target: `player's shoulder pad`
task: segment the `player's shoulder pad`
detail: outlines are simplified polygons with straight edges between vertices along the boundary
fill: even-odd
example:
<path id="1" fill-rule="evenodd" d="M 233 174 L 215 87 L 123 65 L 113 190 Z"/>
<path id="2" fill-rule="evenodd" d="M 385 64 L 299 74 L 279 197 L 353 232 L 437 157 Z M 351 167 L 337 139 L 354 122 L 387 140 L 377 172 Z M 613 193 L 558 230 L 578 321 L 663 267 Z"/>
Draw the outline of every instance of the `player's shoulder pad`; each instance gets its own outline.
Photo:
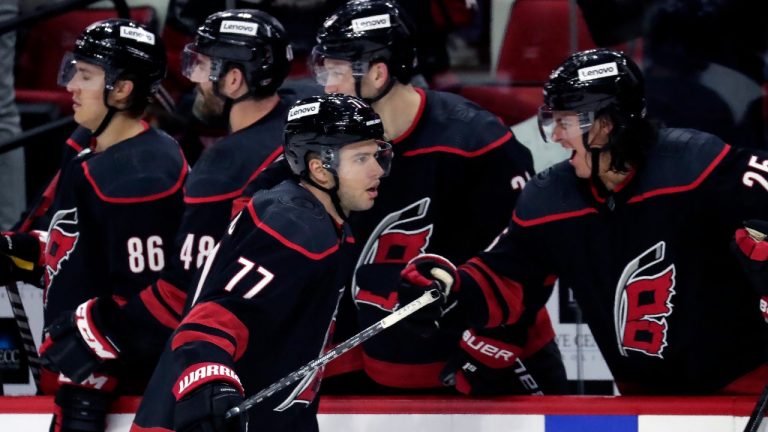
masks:
<path id="1" fill-rule="evenodd" d="M 106 202 L 136 202 L 156 200 L 173 194 L 181 189 L 188 170 L 186 161 L 177 142 L 167 134 L 154 128 L 149 128 L 144 132 L 112 147 L 82 163 L 85 175 L 99 197 Z"/>
<path id="2" fill-rule="evenodd" d="M 185 184 L 185 200 L 194 202 L 230 199 L 240 195 L 245 187 L 265 168 L 282 153 L 282 136 L 285 114 L 278 120 L 277 116 L 271 120 L 264 119 L 249 127 L 226 136 L 207 148 L 196 163 Z"/>
<path id="3" fill-rule="evenodd" d="M 704 179 L 727 153 L 730 147 L 719 138 L 707 133 L 690 129 L 669 128 L 660 130 L 657 142 L 650 150 L 647 160 L 646 167 L 639 179 L 638 194 L 646 194 L 661 190 L 686 190 L 694 187 Z"/>
<path id="4" fill-rule="evenodd" d="M 584 198 L 583 192 L 578 190 L 579 181 L 568 161 L 563 161 L 548 168 L 539 173 L 527 183 L 516 203 L 514 218 L 517 223 L 524 226 L 529 226 L 576 217 L 597 211 Z"/>
<path id="5" fill-rule="evenodd" d="M 474 103 L 459 95 L 445 92 L 425 90 L 426 104 L 421 120 L 419 135 L 430 139 L 422 139 L 415 143 L 414 150 L 419 151 L 442 151 L 471 157 L 481 155 L 505 143 L 512 137 L 512 133 L 496 116 Z"/>
<path id="6" fill-rule="evenodd" d="M 287 180 L 270 189 L 258 191 L 254 196 L 248 208 L 251 217 L 255 225 L 286 246 L 314 260 L 319 260 L 336 250 L 339 244 L 339 238 L 328 213 L 319 201 L 307 190 L 297 184 L 295 180 Z"/>

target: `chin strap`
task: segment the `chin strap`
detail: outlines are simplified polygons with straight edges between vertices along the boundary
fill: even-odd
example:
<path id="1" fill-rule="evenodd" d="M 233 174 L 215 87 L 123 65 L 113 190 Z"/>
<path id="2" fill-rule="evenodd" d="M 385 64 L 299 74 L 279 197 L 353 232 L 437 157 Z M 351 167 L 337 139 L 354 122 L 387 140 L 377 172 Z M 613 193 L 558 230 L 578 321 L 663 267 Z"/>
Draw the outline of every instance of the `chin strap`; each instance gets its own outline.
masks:
<path id="1" fill-rule="evenodd" d="M 346 222 L 347 217 L 340 204 L 340 200 L 338 195 L 339 185 L 339 180 L 337 175 L 333 172 L 334 182 L 334 186 L 331 188 L 327 188 L 320 185 L 309 177 L 309 174 L 302 177 L 303 179 L 316 188 L 328 194 L 331 199 L 333 205 L 339 216 L 342 220 Z"/>

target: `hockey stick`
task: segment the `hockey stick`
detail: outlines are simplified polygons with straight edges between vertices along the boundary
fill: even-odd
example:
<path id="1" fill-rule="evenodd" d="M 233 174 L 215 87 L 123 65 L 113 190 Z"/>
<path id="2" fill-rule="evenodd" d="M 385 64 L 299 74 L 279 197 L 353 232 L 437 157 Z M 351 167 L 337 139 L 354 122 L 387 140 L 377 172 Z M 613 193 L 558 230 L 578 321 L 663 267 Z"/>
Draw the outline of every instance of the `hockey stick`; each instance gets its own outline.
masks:
<path id="1" fill-rule="evenodd" d="M 12 282 L 5 286 L 7 292 L 13 315 L 17 325 L 22 342 L 28 361 L 30 370 L 38 393 L 40 392 L 40 361 L 27 316 L 20 294 L 17 282 Z"/>
<path id="2" fill-rule="evenodd" d="M 28 317 L 19 292 L 18 283 L 14 281 L 5 286 L 9 298 L 9 302 L 11 306 L 13 317 L 16 323 L 29 364 L 29 368 L 36 386 L 36 394 L 42 394 L 40 382 L 40 361 L 38 353 L 30 327 Z M 34 220 L 47 210 L 52 202 L 52 197 L 56 187 L 60 173 L 59 171 L 49 183 L 38 201 L 30 210 L 28 214 L 19 224 L 16 228 L 19 232 L 28 232 L 33 224 Z M 34 263 L 19 259 L 15 257 L 10 257 L 17 266 L 30 271 L 34 267 Z"/>
<path id="3" fill-rule="evenodd" d="M 757 432 L 758 429 L 764 417 L 766 410 L 768 407 L 768 385 L 766 385 L 752 412 L 744 429 L 744 432 Z M 766 240 L 766 234 L 749 227 L 745 227 L 748 234 L 754 241 L 759 242 Z"/>
<path id="4" fill-rule="evenodd" d="M 377 334 L 427 305 L 438 299 L 440 295 L 437 289 L 432 289 L 413 301 L 343 342 L 321 356 L 313 360 L 247 399 L 239 405 L 228 410 L 225 416 L 227 419 L 244 413 L 251 407 L 266 399 L 333 360 Z"/>
<path id="5" fill-rule="evenodd" d="M 766 408 L 768 408 L 768 385 L 766 385 L 752 412 L 748 421 L 744 429 L 744 432 L 757 432 L 760 425 L 765 414 Z"/>

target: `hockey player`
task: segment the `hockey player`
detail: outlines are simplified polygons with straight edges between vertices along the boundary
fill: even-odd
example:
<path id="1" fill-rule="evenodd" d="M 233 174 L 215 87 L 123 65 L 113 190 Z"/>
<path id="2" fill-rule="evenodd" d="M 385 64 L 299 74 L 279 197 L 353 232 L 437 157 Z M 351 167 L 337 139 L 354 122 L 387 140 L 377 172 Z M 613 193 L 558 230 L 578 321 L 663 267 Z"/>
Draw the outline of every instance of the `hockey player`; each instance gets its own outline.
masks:
<path id="1" fill-rule="evenodd" d="M 333 319 L 348 275 L 354 263 L 354 239 L 345 220 L 349 212 L 369 210 L 377 196 L 380 179 L 387 174 L 392 154 L 390 144 L 383 141 L 383 127 L 377 114 L 357 98 L 334 94 L 303 99 L 291 108 L 285 128 L 285 154 L 295 177 L 267 190 L 258 191 L 247 206 L 235 217 L 203 268 L 193 299 L 193 306 L 171 338 L 139 408 L 131 431 L 165 431 L 240 430 L 237 424 L 225 425 L 224 415 L 227 410 L 321 354 L 330 339 Z M 255 430 L 301 432 L 318 430 L 316 416 L 318 402 L 315 397 L 323 371 L 319 371 L 252 408 L 249 413 L 249 422 Z"/>
<path id="2" fill-rule="evenodd" d="M 48 338 L 41 349 L 44 353 L 51 340 L 72 340 L 69 335 L 83 335 L 82 350 L 90 350 L 102 358 L 113 358 L 117 353 L 104 334 L 96 331 L 99 322 L 111 320 L 119 304 L 137 295 L 163 269 L 183 207 L 182 187 L 188 168 L 177 142 L 140 120 L 152 93 L 165 74 L 165 50 L 158 36 L 132 20 L 110 19 L 89 25 L 77 39 L 73 51 L 63 58 L 59 81 L 72 95 L 75 121 L 91 134 L 85 141 L 78 132 L 74 135 L 85 148 L 62 168 L 50 212 L 53 216 L 46 236 L 38 235 L 39 242 L 20 261 L 16 245 L 29 244 L 30 234 L 12 233 L 5 236 L 3 243 L 18 272 L 42 273 L 45 287 L 44 319 Z M 52 431 L 103 431 L 111 392 L 141 392 L 140 382 L 147 382 L 153 365 L 137 362 L 132 368 L 119 371 L 107 367 L 77 378 L 63 374 L 43 374 L 42 391 L 56 394 L 56 407 Z M 69 145 L 78 146 L 73 139 Z"/>
<path id="3" fill-rule="evenodd" d="M 364 98 L 381 115 L 386 135 L 393 140 L 393 148 L 399 162 L 382 188 L 376 208 L 359 216 L 352 225 L 358 239 L 365 239 L 352 284 L 355 308 L 341 309 L 339 333 L 344 329 L 345 313 L 356 314 L 361 329 L 381 319 L 397 305 L 397 284 L 400 272 L 410 259 L 423 252 L 442 254 L 454 260 L 464 260 L 488 246 L 506 225 L 520 191 L 533 172 L 531 155 L 493 115 L 458 95 L 416 88 L 409 84 L 415 69 L 416 53 L 409 20 L 392 0 L 355 0 L 341 7 L 320 27 L 312 57 L 314 75 L 327 92 L 339 92 Z M 535 392 L 540 389 L 524 388 L 516 372 L 515 359 L 510 357 L 498 363 L 479 354 L 461 338 L 461 330 L 439 331 L 421 336 L 398 327 L 364 344 L 362 362 L 367 376 L 386 388 L 367 382 L 368 390 L 359 388 L 360 373 L 337 378 L 339 391 L 401 392 L 405 389 L 436 391 L 446 385 L 468 394 L 505 394 Z M 543 311 L 530 322 L 476 336 L 485 338 L 490 345 L 503 346 L 513 341 L 526 349 L 522 356 L 528 369 L 541 365 L 533 373 L 539 385 L 548 393 L 564 392 L 565 373 L 547 312 Z M 355 359 L 347 355 L 329 365 L 333 372 L 355 370 Z M 354 389 L 347 389 L 347 381 L 353 382 Z"/>
<path id="4" fill-rule="evenodd" d="M 213 13 L 198 30 L 195 42 L 184 49 L 182 73 L 197 84 L 196 110 L 206 117 L 226 116 L 233 132 L 209 147 L 197 162 L 185 184 L 185 207 L 180 227 L 176 235 L 175 252 L 168 260 L 169 266 L 158 279 L 120 309 L 118 318 L 102 324 L 101 333 L 118 335 L 112 338 L 121 357 L 135 356 L 137 352 L 153 351 L 159 354 L 166 339 L 178 324 L 185 305 L 187 291 L 196 272 L 224 232 L 233 212 L 233 200 L 241 196 L 243 190 L 265 167 L 282 153 L 282 133 L 288 109 L 298 96 L 291 90 L 277 90 L 290 70 L 291 50 L 282 27 L 274 18 L 258 10 L 239 9 Z M 83 344 L 72 343 L 67 345 L 55 343 L 53 349 L 62 351 L 53 359 L 61 370 L 74 375 L 86 375 L 104 360 L 80 349 Z M 71 350 L 78 350 L 81 355 L 77 355 Z"/>
<path id="5" fill-rule="evenodd" d="M 768 152 L 731 147 L 712 135 L 688 129 L 656 129 L 645 116 L 644 81 L 639 68 L 627 55 L 613 50 L 601 49 L 575 53 L 553 72 L 544 88 L 544 104 L 538 117 L 543 136 L 572 151 L 571 158 L 536 176 L 524 189 L 507 230 L 495 246 L 452 271 L 449 261 L 433 256 L 420 256 L 406 268 L 400 294 L 403 302 L 437 280 L 450 291 L 448 299 L 459 303 L 441 319 L 445 325 L 451 321 L 489 327 L 518 322 L 543 307 L 549 294 L 538 287 L 549 274 L 557 274 L 570 287 L 622 394 L 758 394 L 768 378 L 765 327 L 757 306 L 758 299 L 728 248 L 730 240 L 743 221 L 768 215 Z"/>

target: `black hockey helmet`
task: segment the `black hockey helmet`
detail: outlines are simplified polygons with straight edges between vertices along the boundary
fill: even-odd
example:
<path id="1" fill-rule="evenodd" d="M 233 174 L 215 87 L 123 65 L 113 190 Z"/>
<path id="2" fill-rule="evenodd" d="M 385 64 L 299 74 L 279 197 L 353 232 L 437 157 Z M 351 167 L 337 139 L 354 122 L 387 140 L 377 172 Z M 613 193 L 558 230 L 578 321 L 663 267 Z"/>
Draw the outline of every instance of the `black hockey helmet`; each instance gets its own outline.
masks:
<path id="1" fill-rule="evenodd" d="M 417 62 L 413 26 L 410 20 L 393 0 L 352 0 L 340 8 L 327 19 L 318 32 L 311 60 L 312 69 L 319 82 L 324 85 L 322 77 L 324 59 L 329 58 L 348 61 L 353 64 L 353 72 L 361 76 L 368 70 L 368 66 L 375 62 L 384 62 L 388 67 L 391 75 L 402 83 L 408 83 L 414 74 Z"/>
<path id="2" fill-rule="evenodd" d="M 233 9 L 212 14 L 206 20 L 198 29 L 194 43 L 186 46 L 182 58 L 182 73 L 191 80 L 197 82 L 204 80 L 217 81 L 234 65 L 241 67 L 252 95 L 259 96 L 267 96 L 274 93 L 288 75 L 293 57 L 291 46 L 281 23 L 267 13 L 253 9 Z M 211 59 L 211 64 L 204 76 L 196 77 L 197 54 L 203 54 Z"/>
<path id="3" fill-rule="evenodd" d="M 367 140 L 375 140 L 379 142 L 380 149 L 377 155 L 377 159 L 387 175 L 392 157 L 391 145 L 384 141 L 384 129 L 379 115 L 368 105 L 358 98 L 337 93 L 308 97 L 297 102 L 290 108 L 284 131 L 284 152 L 293 173 L 303 178 L 307 178 L 307 155 L 314 152 L 319 155 L 325 168 L 336 174 L 339 162 L 339 150 L 346 145 Z"/>
<path id="4" fill-rule="evenodd" d="M 165 76 L 167 59 L 164 45 L 158 36 L 146 27 L 132 20 L 124 19 L 107 19 L 89 25 L 76 40 L 73 52 L 65 54 L 59 76 L 59 84 L 65 87 L 75 72 L 74 64 L 77 60 L 97 65 L 105 70 L 105 85 L 108 90 L 112 89 L 116 80 L 126 74 L 131 74 L 137 88 L 146 87 L 148 93 L 155 90 Z"/>
<path id="5" fill-rule="evenodd" d="M 563 111 L 574 112 L 578 116 L 579 129 L 585 148 L 592 153 L 593 178 L 598 179 L 599 153 L 610 152 L 612 170 L 625 171 L 644 162 L 646 151 L 654 140 L 655 128 L 646 118 L 646 104 L 643 75 L 639 67 L 628 55 L 616 50 L 601 48 L 574 53 L 552 72 L 543 90 L 544 102 L 538 113 L 539 128 L 545 141 L 549 140 L 555 123 L 553 112 Z M 613 124 L 608 143 L 598 148 L 592 147 L 588 139 L 589 131 L 597 117 L 607 115 Z"/>
<path id="6" fill-rule="evenodd" d="M 553 71 L 544 87 L 544 101 L 546 106 L 554 111 L 598 112 L 608 108 L 626 118 L 641 118 L 645 116 L 644 80 L 640 69 L 631 58 L 619 51 L 608 49 L 594 49 L 573 54 L 559 67 Z"/>

